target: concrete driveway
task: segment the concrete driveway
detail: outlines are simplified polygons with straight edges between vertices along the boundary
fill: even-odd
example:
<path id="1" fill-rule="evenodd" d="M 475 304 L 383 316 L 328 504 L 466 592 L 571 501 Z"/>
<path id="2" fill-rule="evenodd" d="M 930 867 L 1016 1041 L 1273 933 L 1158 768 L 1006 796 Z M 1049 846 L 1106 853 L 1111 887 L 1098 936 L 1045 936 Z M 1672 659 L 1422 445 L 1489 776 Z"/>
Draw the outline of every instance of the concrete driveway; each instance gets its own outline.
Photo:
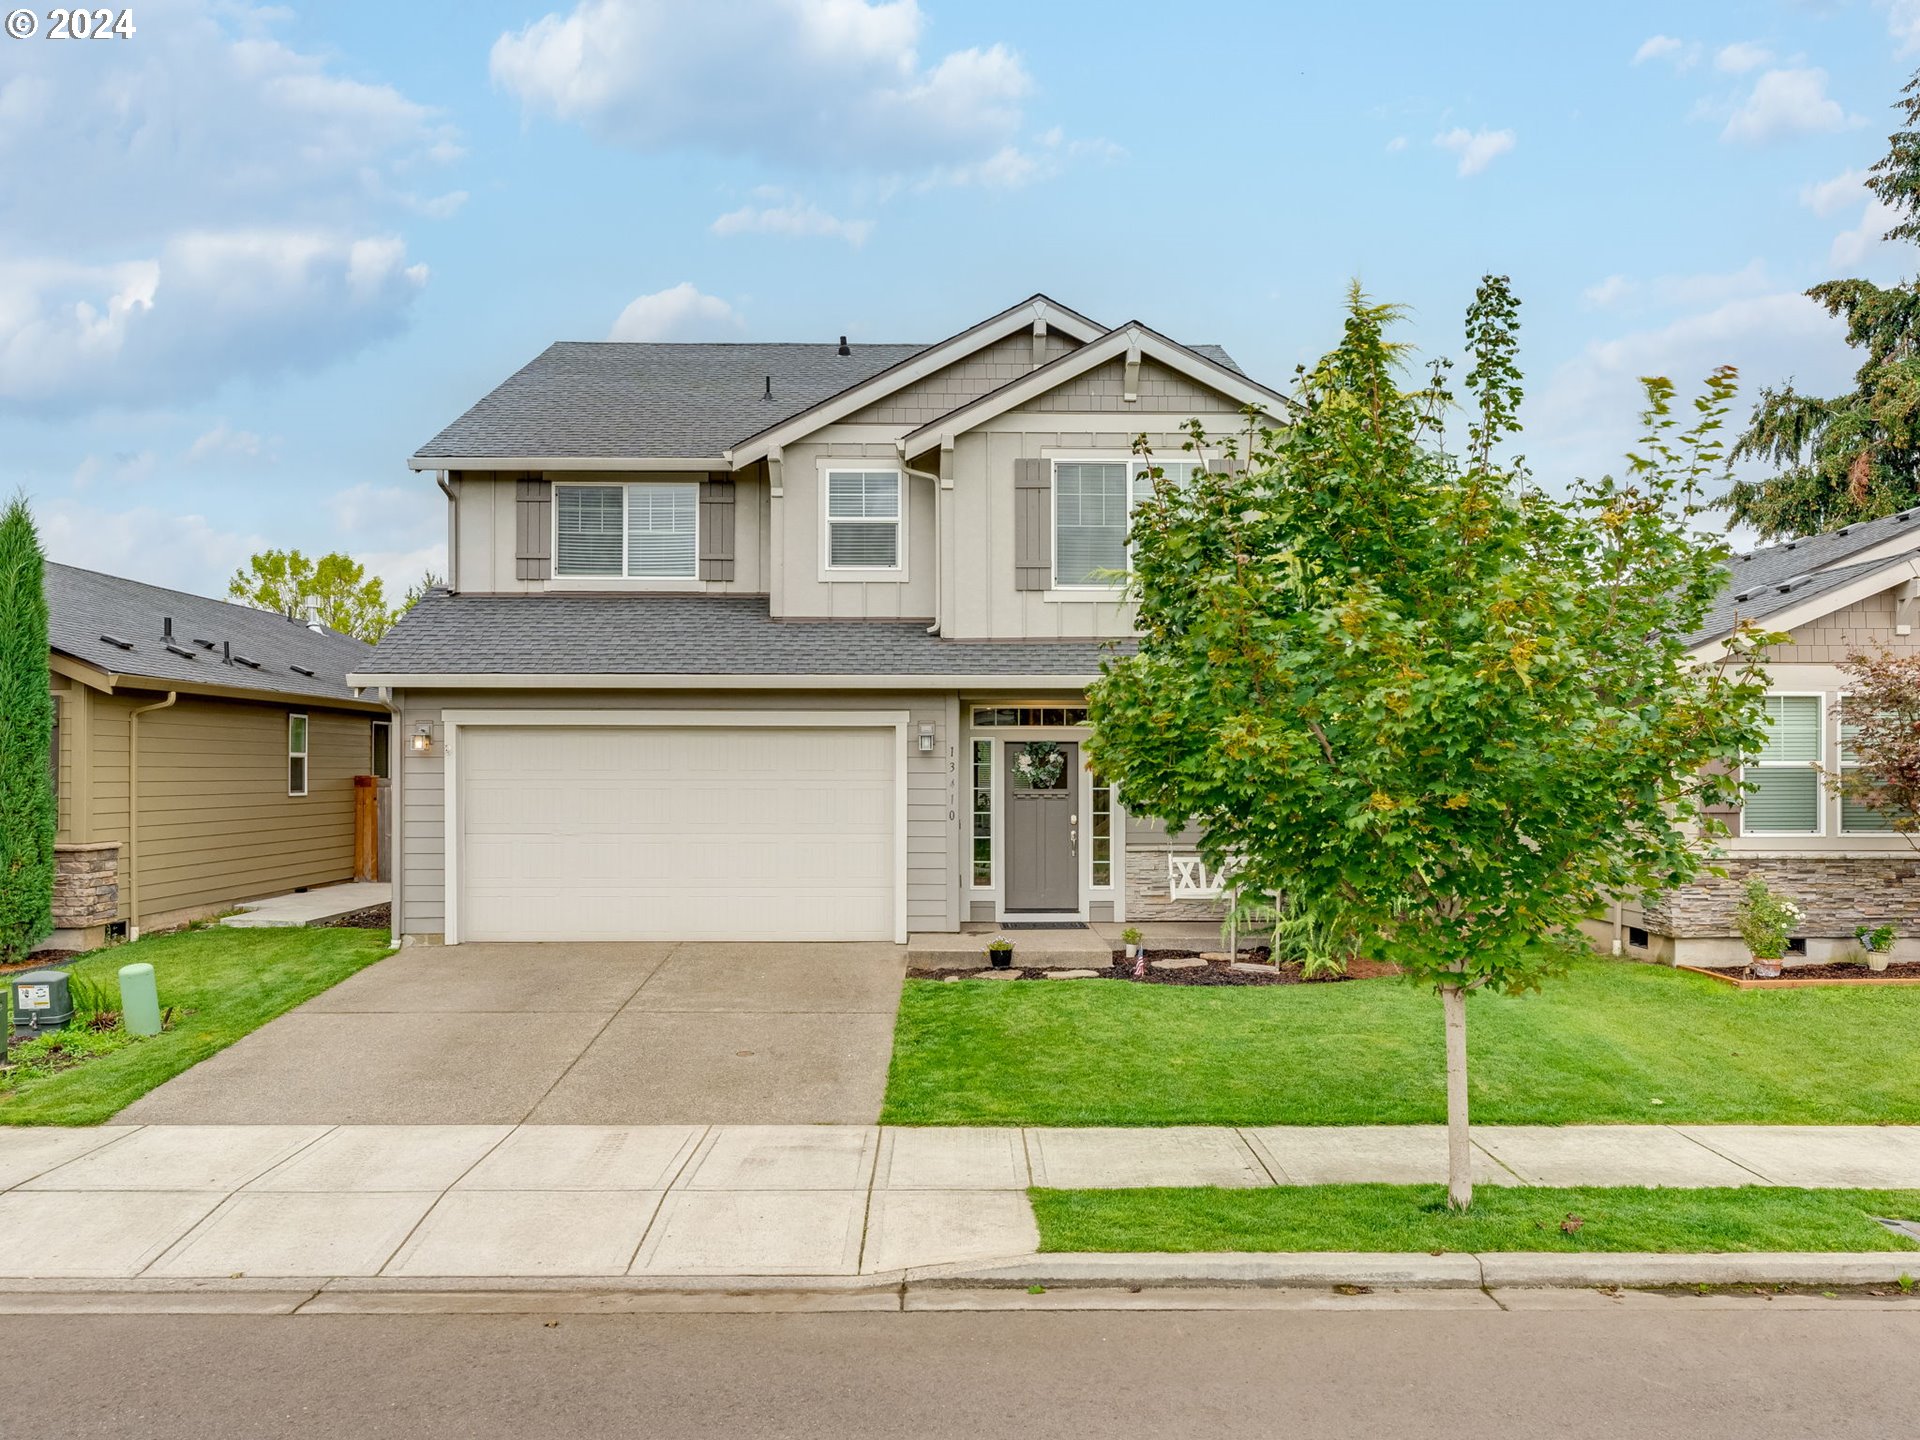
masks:
<path id="1" fill-rule="evenodd" d="M 192 1124 L 872 1124 L 880 1111 L 907 952 L 887 944 L 467 944 L 455 947 L 411 947 L 377 963 L 149 1093 L 115 1118 L 128 1122 Z"/>

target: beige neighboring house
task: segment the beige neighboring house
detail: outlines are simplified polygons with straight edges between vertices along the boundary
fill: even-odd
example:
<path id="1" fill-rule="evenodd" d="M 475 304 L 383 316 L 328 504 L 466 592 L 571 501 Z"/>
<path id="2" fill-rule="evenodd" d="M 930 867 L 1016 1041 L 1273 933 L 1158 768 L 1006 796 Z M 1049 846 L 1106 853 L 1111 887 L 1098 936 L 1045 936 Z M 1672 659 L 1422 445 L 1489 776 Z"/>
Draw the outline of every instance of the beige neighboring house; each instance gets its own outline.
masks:
<path id="1" fill-rule="evenodd" d="M 1734 833 L 1722 843 L 1725 878 L 1705 877 L 1646 906 L 1628 903 L 1586 927 L 1597 944 L 1620 954 L 1687 965 L 1738 966 L 1748 957 L 1732 923 L 1732 909 L 1746 876 L 1760 874 L 1807 911 L 1786 963 L 1821 963 L 1856 951 L 1855 927 L 1892 924 L 1900 934 L 1895 960 L 1920 960 L 1920 853 L 1875 811 L 1835 796 L 1820 774 L 1849 764 L 1840 704 L 1848 682 L 1841 663 L 1854 651 L 1914 653 L 1920 646 L 1915 630 L 1920 583 L 1920 508 L 1824 534 L 1766 547 L 1733 559 L 1721 598 L 1693 640 L 1693 655 L 1708 663 L 1724 655 L 1724 643 L 1743 619 L 1789 637 L 1768 655 L 1770 742 L 1741 772 L 1753 789 L 1742 807 L 1720 813 Z"/>
<path id="2" fill-rule="evenodd" d="M 348 677 L 398 710 L 396 927 L 409 940 L 885 940 L 976 925 L 1213 918 L 1221 902 L 1190 844 L 1126 813 L 1121 795 L 1084 765 L 1085 690 L 1109 647 L 1128 644 L 1134 618 L 1121 585 L 1130 509 L 1147 484 L 1132 447 L 1141 434 L 1170 471 L 1197 458 L 1181 450 L 1189 419 L 1208 425 L 1215 461 L 1248 407 L 1272 424 L 1286 403 L 1213 346 L 1182 344 L 1137 321 L 1108 327 L 1039 294 L 933 344 L 556 343 L 510 377 L 411 457 L 448 495 L 450 585 L 419 603 Z"/>
<path id="3" fill-rule="evenodd" d="M 355 776 L 386 774 L 391 762 L 391 717 L 382 705 L 356 697 L 343 678 L 371 654 L 371 647 L 344 635 L 268 612 L 58 564 L 47 564 L 45 586 L 50 612 L 51 684 L 56 704 L 55 773 L 58 813 L 54 948 L 91 948 L 107 938 L 187 922 L 248 899 L 355 878 Z"/>

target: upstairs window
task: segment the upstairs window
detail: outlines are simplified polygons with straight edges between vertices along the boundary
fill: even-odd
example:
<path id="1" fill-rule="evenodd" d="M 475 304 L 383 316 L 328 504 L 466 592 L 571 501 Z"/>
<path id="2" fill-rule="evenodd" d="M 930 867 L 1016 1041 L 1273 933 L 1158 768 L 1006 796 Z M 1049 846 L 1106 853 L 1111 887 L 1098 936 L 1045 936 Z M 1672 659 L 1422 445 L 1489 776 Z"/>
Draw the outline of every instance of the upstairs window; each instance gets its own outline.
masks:
<path id="1" fill-rule="evenodd" d="M 697 574 L 698 483 L 691 482 L 646 482 L 627 484 L 558 484 L 553 487 L 556 537 L 554 575 L 567 578 L 693 579 Z"/>
<path id="2" fill-rule="evenodd" d="M 1054 583 L 1057 588 L 1110 587 L 1118 584 L 1130 567 L 1129 527 L 1132 507 L 1153 495 L 1152 469 L 1157 467 L 1176 485 L 1186 484 L 1200 467 L 1197 461 L 1115 461 L 1056 461 L 1054 467 L 1055 544 Z"/>
<path id="3" fill-rule="evenodd" d="M 828 470 L 824 477 L 827 570 L 899 571 L 901 566 L 902 477 L 898 471 Z"/>
<path id="4" fill-rule="evenodd" d="M 1743 801 L 1742 834 L 1817 835 L 1821 833 L 1822 787 L 1817 765 L 1822 762 L 1822 698 L 1817 695 L 1768 695 L 1764 702 L 1769 734 L 1761 751 L 1746 763 L 1744 777 L 1751 788 Z"/>

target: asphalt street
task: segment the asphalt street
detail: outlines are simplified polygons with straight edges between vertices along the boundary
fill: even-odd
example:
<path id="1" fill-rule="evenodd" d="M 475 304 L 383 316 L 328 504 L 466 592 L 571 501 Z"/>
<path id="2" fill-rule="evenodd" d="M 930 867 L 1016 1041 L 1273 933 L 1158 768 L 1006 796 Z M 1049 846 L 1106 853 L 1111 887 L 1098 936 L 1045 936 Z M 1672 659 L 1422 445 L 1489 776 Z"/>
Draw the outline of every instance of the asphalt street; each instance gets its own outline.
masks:
<path id="1" fill-rule="evenodd" d="M 38 1437 L 327 1437 L 333 1439 L 560 1436 L 998 1437 L 1188 1436 L 1480 1437 L 1485 1440 L 1821 1437 L 1888 1437 L 1914 1433 L 1920 1303 L 1868 1309 L 1842 1299 L 1812 1308 L 1693 1299 L 1533 1312 L 1438 1308 L 1314 1311 L 728 1315 L 8 1316 L 0 1319 L 0 1351 L 8 1355 L 8 1431 Z"/>

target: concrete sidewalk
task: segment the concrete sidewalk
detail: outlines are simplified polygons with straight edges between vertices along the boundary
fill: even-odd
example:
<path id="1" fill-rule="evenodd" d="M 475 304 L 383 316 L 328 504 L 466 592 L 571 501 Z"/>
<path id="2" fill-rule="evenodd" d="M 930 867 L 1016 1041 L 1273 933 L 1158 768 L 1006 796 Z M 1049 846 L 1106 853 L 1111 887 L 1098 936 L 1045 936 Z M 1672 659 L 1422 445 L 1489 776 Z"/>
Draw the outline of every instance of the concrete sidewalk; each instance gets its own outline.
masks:
<path id="1" fill-rule="evenodd" d="M 858 1276 L 1031 1257 L 1038 1239 L 1025 1188 L 1305 1184 L 1344 1181 L 1434 1182 L 1444 1175 L 1444 1133 L 1437 1127 L 1080 1130 L 926 1129 L 861 1126 L 536 1126 L 135 1126 L 0 1131 L 0 1277 L 20 1279 Z M 1920 1188 L 1920 1127 L 1727 1127 L 1479 1127 L 1477 1163 L 1485 1183 Z"/>
<path id="2" fill-rule="evenodd" d="M 330 920 L 390 902 L 391 884 L 383 881 L 354 881 L 322 886 L 246 902 L 238 907 L 238 913 L 224 917 L 219 923 L 233 928 L 293 928 Z"/>

